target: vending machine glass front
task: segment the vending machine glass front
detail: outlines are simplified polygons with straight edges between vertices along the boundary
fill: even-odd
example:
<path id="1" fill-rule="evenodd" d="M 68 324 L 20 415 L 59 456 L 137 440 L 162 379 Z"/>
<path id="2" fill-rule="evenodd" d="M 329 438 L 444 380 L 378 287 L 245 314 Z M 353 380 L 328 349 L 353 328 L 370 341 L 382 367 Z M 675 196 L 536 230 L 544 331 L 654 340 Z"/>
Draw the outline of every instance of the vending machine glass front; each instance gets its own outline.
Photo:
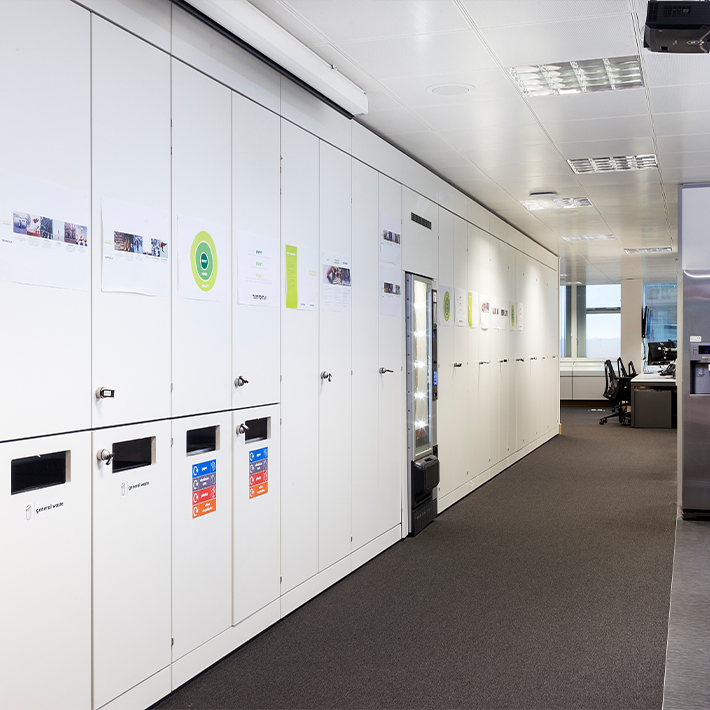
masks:
<path id="1" fill-rule="evenodd" d="M 412 405 L 414 432 L 414 458 L 417 459 L 433 451 L 432 429 L 432 287 L 430 282 L 414 277 L 412 281 L 411 314 L 411 357 L 412 391 L 413 399 Z"/>

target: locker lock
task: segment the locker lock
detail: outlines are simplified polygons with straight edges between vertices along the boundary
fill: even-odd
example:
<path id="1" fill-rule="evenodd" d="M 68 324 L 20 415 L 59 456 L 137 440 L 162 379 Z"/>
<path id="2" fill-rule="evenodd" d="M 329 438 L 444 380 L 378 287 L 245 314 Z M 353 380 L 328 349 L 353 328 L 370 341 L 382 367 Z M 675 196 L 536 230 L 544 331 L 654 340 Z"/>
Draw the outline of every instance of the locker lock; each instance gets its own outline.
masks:
<path id="1" fill-rule="evenodd" d="M 389 373 L 393 373 L 393 370 L 385 368 L 386 367 L 380 367 L 379 369 L 379 373 L 382 374 Z"/>
<path id="2" fill-rule="evenodd" d="M 244 379 L 241 375 L 236 378 L 234 383 L 237 388 L 241 387 L 247 384 L 248 384 L 248 380 Z"/>
<path id="3" fill-rule="evenodd" d="M 453 366 L 455 367 L 453 368 L 458 368 L 462 367 L 462 363 L 460 362 L 455 362 Z"/>
<path id="4" fill-rule="evenodd" d="M 97 460 L 100 462 L 105 462 L 108 466 L 111 463 L 113 456 L 112 452 L 106 449 L 102 449 L 97 452 Z"/>
<path id="5" fill-rule="evenodd" d="M 245 434 L 249 431 L 249 427 L 245 424 L 247 423 L 241 423 L 237 428 L 236 433 L 239 434 Z"/>
<path id="6" fill-rule="evenodd" d="M 113 398 L 115 397 L 115 391 L 116 390 L 104 387 L 98 387 L 95 393 L 96 399 Z"/>
<path id="7" fill-rule="evenodd" d="M 326 371 L 322 371 L 320 376 L 322 380 L 328 380 L 330 383 L 332 380 L 332 373 L 330 373 Z"/>

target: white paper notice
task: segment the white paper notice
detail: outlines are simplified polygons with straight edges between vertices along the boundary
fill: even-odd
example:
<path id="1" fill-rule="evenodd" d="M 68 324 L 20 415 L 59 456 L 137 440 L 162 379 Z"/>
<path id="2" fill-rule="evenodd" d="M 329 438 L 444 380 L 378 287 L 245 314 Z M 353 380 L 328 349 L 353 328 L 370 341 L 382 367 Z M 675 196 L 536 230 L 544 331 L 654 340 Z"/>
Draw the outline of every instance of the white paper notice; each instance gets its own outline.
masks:
<path id="1" fill-rule="evenodd" d="M 278 306 L 278 266 L 279 242 L 275 239 L 241 231 L 237 236 L 238 248 L 238 303 L 244 305 L 267 306 Z"/>
<path id="2" fill-rule="evenodd" d="M 350 257 L 323 252 L 321 269 L 322 275 L 322 301 L 321 306 L 323 311 L 345 312 L 350 311 L 351 299 L 351 278 Z"/>
<path id="3" fill-rule="evenodd" d="M 102 198 L 102 292 L 125 292 L 164 297 L 170 297 L 170 265 L 169 252 L 170 230 L 170 216 L 168 212 L 108 198 Z"/>
<path id="4" fill-rule="evenodd" d="M 515 330 L 517 326 L 517 306 L 516 302 L 510 302 L 509 326 L 510 330 Z"/>
<path id="5" fill-rule="evenodd" d="M 524 323 L 524 306 L 523 302 L 517 302 L 517 329 L 522 331 Z"/>
<path id="6" fill-rule="evenodd" d="M 225 302 L 231 298 L 230 282 L 231 268 L 231 236 L 229 227 L 189 217 L 178 215 L 178 245 L 177 249 L 178 267 L 178 296 L 185 299 L 218 301 Z"/>
<path id="7" fill-rule="evenodd" d="M 400 316 L 401 310 L 402 273 L 400 267 L 386 264 L 382 264 L 380 281 L 381 283 L 381 315 L 392 316 Z"/>
<path id="8" fill-rule="evenodd" d="M 456 325 L 460 327 L 465 327 L 467 324 L 468 305 L 467 300 L 467 293 L 465 289 L 455 288 L 456 308 Z"/>
<path id="9" fill-rule="evenodd" d="M 90 259 L 89 232 L 90 210 L 89 195 L 54 183 L 0 170 L 0 280 L 18 283 L 76 290 L 88 290 L 90 281 Z"/>
<path id="10" fill-rule="evenodd" d="M 453 310 L 454 306 L 453 301 L 453 293 L 452 289 L 446 286 L 440 285 L 438 291 L 439 313 L 439 325 L 446 326 L 451 326 L 454 319 Z"/>
<path id="11" fill-rule="evenodd" d="M 479 308 L 478 292 L 468 292 L 469 310 L 469 317 L 468 322 L 470 327 L 474 328 L 478 326 L 480 307 Z"/>
<path id="12" fill-rule="evenodd" d="M 401 264 L 401 220 L 386 213 L 382 212 L 380 215 L 380 259 L 382 262 L 394 264 L 398 266 Z"/>
<path id="13" fill-rule="evenodd" d="M 506 300 L 500 301 L 500 330 L 507 330 L 509 326 L 510 308 L 510 302 Z"/>
<path id="14" fill-rule="evenodd" d="M 498 329 L 499 327 L 500 308 L 499 303 L 499 299 L 496 297 L 490 297 L 490 325 L 491 329 Z"/>
<path id="15" fill-rule="evenodd" d="M 490 314 L 490 300 L 488 296 L 481 294 L 480 299 L 480 325 L 482 330 L 487 330 L 489 326 Z"/>

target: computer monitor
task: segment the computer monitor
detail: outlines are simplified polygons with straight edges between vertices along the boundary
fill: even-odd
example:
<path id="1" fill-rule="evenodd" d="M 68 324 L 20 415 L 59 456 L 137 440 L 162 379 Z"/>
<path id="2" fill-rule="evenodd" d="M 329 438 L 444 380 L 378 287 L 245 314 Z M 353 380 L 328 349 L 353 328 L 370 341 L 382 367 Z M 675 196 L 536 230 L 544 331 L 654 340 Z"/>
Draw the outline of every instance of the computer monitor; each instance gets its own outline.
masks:
<path id="1" fill-rule="evenodd" d="M 675 361 L 677 357 L 677 347 L 674 341 L 670 340 L 663 342 L 648 343 L 648 348 L 647 365 L 664 365 Z"/>
<path id="2" fill-rule="evenodd" d="M 649 320 L 650 311 L 648 306 L 645 306 L 642 316 L 642 339 L 646 339 L 648 334 L 649 326 L 650 325 Z"/>

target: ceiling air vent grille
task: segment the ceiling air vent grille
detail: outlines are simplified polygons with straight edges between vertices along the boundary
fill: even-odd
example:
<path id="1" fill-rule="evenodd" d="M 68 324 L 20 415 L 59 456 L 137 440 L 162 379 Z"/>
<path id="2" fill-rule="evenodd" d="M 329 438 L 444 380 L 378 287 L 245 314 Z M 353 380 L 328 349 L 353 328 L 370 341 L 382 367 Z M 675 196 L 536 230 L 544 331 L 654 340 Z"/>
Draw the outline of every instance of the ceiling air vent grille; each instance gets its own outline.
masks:
<path id="1" fill-rule="evenodd" d="M 432 223 L 424 218 L 412 212 L 411 215 L 411 220 L 416 223 L 430 230 L 432 227 Z"/>

